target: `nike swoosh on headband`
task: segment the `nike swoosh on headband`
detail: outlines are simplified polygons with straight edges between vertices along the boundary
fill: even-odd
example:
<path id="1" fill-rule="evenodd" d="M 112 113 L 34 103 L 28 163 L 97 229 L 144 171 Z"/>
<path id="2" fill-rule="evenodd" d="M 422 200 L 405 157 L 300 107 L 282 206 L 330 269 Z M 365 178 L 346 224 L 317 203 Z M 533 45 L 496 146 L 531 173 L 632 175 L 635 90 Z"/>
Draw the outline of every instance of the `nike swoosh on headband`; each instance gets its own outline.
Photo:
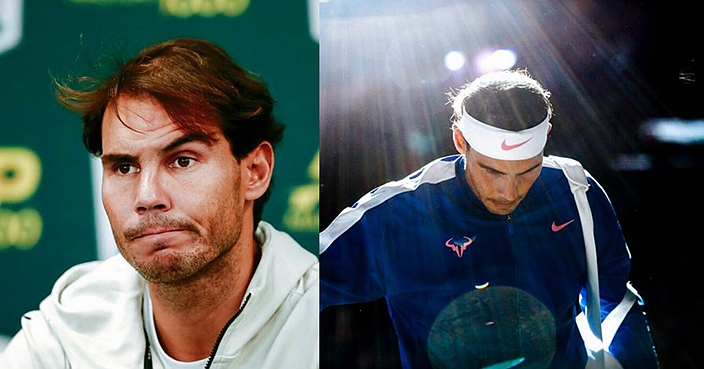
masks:
<path id="1" fill-rule="evenodd" d="M 537 125 L 520 131 L 513 131 L 501 128 L 484 123 L 464 112 L 463 116 L 454 124 L 462 134 L 472 149 L 481 154 L 494 159 L 503 160 L 524 160 L 533 158 L 541 154 L 545 146 L 547 140 L 547 136 L 550 126 L 549 115 L 541 122 Z"/>
<path id="2" fill-rule="evenodd" d="M 506 140 L 502 141 L 501 145 L 501 149 L 505 151 L 509 151 L 517 148 L 522 146 L 528 142 L 533 138 L 531 137 L 524 141 L 516 144 L 511 145 L 506 143 Z"/>

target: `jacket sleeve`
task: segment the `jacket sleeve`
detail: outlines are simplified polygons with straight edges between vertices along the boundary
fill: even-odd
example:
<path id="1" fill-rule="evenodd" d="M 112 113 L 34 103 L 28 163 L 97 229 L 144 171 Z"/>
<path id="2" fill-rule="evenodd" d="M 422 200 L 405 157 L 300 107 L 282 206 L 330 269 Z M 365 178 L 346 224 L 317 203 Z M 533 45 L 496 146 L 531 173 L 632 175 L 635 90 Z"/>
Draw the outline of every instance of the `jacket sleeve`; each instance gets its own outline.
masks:
<path id="1" fill-rule="evenodd" d="M 7 369 L 35 369 L 70 368 L 60 344 L 53 333 L 49 323 L 45 320 L 43 315 L 38 311 L 33 311 L 24 315 L 21 319 L 22 327 L 18 333 L 13 337 L 6 348 L 0 355 L 0 368 Z"/>
<path id="2" fill-rule="evenodd" d="M 601 303 L 601 317 L 603 321 L 608 315 L 621 301 L 626 293 L 630 270 L 630 254 L 617 217 L 609 199 L 598 183 L 594 181 L 587 192 L 594 220 L 594 226 L 598 257 L 599 284 Z M 641 297 L 637 295 L 637 301 L 633 305 L 617 331 L 608 351 L 620 362 L 624 369 L 645 369 L 658 368 L 657 358 L 644 310 L 644 303 Z"/>
<path id="3" fill-rule="evenodd" d="M 320 262 L 321 270 L 320 293 L 320 311 L 328 306 L 372 301 L 384 296 L 384 283 L 383 240 L 379 226 L 359 209 L 348 208 L 339 215 L 320 235 Z"/>
<path id="4" fill-rule="evenodd" d="M 638 297 L 636 303 L 632 306 L 623 322 L 619 328 L 614 339 L 609 349 L 610 353 L 621 363 L 624 369 L 654 369 L 658 368 L 657 357 L 644 310 L 644 304 L 642 298 Z"/>

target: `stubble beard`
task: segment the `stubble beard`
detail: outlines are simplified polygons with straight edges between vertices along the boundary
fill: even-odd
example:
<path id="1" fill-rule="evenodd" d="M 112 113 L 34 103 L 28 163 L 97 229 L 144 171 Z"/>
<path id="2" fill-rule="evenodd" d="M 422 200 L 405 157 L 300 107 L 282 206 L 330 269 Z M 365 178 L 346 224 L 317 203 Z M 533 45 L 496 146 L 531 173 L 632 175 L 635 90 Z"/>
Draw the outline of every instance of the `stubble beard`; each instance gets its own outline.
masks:
<path id="1" fill-rule="evenodd" d="M 225 261 L 226 257 L 235 246 L 240 238 L 242 221 L 241 216 L 237 216 L 236 224 L 231 224 L 228 228 L 224 222 L 217 222 L 208 231 L 209 239 L 203 236 L 196 227 L 186 222 L 170 221 L 162 218 L 150 224 L 157 223 L 161 225 L 165 225 L 177 223 L 182 228 L 186 228 L 193 237 L 193 242 L 188 245 L 180 245 L 176 248 L 172 246 L 155 244 L 151 246 L 159 250 L 147 258 L 139 258 L 129 250 L 134 250 L 135 245 L 129 245 L 130 241 L 124 237 L 115 237 L 118 248 L 130 265 L 144 278 L 149 282 L 168 285 L 177 285 L 189 282 L 202 274 L 206 274 L 209 269 L 218 269 Z"/>

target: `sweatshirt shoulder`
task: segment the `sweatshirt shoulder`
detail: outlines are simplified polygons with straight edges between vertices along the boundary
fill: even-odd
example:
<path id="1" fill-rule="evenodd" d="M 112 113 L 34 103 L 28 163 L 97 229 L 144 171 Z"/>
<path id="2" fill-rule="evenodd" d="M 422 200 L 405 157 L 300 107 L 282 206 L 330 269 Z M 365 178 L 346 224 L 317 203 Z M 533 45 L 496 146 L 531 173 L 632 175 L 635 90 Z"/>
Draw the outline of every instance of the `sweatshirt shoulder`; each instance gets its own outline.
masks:
<path id="1" fill-rule="evenodd" d="M 386 183 L 370 191 L 352 205 L 342 210 L 329 226 L 319 234 L 320 253 L 322 254 L 333 241 L 359 221 L 367 212 L 392 200 L 401 199 L 404 195 L 419 190 L 424 185 L 435 185 L 455 179 L 457 175 L 456 166 L 462 164 L 457 162 L 463 159 L 461 155 L 451 155 L 434 160 L 402 179 Z"/>
<path id="2" fill-rule="evenodd" d="M 114 293 L 141 290 L 144 285 L 144 281 L 139 275 L 124 259 L 120 254 L 107 259 L 85 262 L 71 267 L 59 277 L 52 288 L 51 297 L 54 303 L 65 306 L 77 303 L 83 303 L 85 298 L 100 298 L 105 295 L 110 295 Z"/>
<path id="3" fill-rule="evenodd" d="M 49 296 L 40 303 L 39 310 L 27 313 L 22 319 L 22 327 L 8 348 L 13 353 L 8 355 L 26 358 L 40 367 L 79 367 L 102 368 L 107 363 L 122 361 L 129 368 L 141 361 L 144 346 L 141 314 L 141 298 L 145 282 L 120 255 L 104 261 L 92 261 L 79 264 L 70 268 L 57 279 Z"/>
<path id="4" fill-rule="evenodd" d="M 400 180 L 386 183 L 372 190 L 365 195 L 358 201 L 345 211 L 356 209 L 364 211 L 380 204 L 398 195 L 416 190 L 424 184 L 436 184 L 456 178 L 456 172 L 455 168 L 461 157 L 458 155 L 454 155 L 437 159 L 427 164 L 404 178 Z"/>

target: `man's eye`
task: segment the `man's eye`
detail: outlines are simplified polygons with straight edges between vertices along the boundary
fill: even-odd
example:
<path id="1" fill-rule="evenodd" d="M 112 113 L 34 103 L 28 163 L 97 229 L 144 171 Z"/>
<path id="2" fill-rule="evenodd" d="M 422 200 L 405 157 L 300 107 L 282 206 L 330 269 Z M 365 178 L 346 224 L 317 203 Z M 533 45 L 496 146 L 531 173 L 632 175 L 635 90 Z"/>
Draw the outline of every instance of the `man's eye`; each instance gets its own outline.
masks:
<path id="1" fill-rule="evenodd" d="M 188 157 L 178 157 L 173 163 L 174 166 L 178 168 L 186 168 L 190 167 L 195 163 L 195 159 Z"/>
<path id="2" fill-rule="evenodd" d="M 125 175 L 126 174 L 130 174 L 136 172 L 136 167 L 130 164 L 117 164 L 115 167 L 116 171 L 121 174 Z"/>

